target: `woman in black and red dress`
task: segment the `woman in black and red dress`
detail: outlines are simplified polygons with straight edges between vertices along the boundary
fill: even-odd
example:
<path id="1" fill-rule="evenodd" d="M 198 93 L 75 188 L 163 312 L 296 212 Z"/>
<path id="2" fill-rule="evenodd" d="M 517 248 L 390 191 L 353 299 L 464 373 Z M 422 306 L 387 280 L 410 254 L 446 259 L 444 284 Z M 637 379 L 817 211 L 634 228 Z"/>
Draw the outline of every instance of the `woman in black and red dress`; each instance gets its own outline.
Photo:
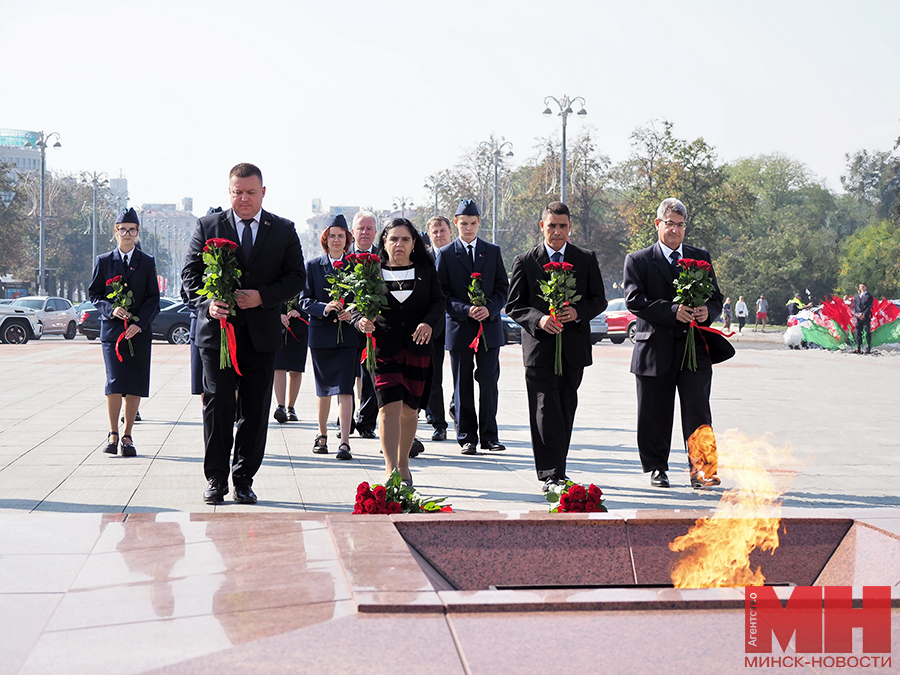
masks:
<path id="1" fill-rule="evenodd" d="M 123 398 L 125 403 L 124 432 L 121 438 L 121 455 L 127 457 L 136 456 L 136 451 L 132 437 L 132 430 L 141 397 L 149 396 L 150 362 L 151 358 L 152 322 L 159 313 L 159 291 L 155 260 L 136 246 L 140 228 L 138 217 L 133 208 L 118 217 L 115 229 L 115 236 L 118 246 L 110 252 L 97 257 L 89 290 L 90 299 L 101 315 L 101 328 L 100 335 L 107 377 L 105 389 L 110 428 L 104 453 L 117 454 L 119 442 L 118 424 Z M 106 297 L 111 291 L 106 282 L 120 275 L 126 291 L 132 293 L 132 302 L 128 309 L 114 305 L 112 300 Z M 119 338 L 124 332 L 124 337 L 119 343 Z"/>
<path id="2" fill-rule="evenodd" d="M 431 337 L 435 326 L 444 320 L 444 297 L 433 262 L 427 252 L 422 239 L 408 219 L 394 219 L 382 232 L 376 248 L 380 251 L 387 306 L 373 322 L 354 312 L 354 323 L 361 332 L 373 334 L 376 344 L 375 386 L 379 409 L 379 431 L 387 476 L 397 469 L 407 485 L 412 485 L 409 463 L 409 452 L 414 440 L 419 410 L 427 406 L 432 377 L 431 359 L 432 353 Z"/>

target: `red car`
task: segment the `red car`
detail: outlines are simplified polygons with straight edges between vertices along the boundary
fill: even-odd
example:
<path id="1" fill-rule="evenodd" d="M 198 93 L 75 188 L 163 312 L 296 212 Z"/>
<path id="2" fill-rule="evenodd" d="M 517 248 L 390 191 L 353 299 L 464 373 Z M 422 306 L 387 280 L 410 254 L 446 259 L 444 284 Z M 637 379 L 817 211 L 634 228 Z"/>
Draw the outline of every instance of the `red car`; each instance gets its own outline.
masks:
<path id="1" fill-rule="evenodd" d="M 633 343 L 636 330 L 636 316 L 627 309 L 624 298 L 617 298 L 609 301 L 608 307 L 604 313 L 607 319 L 608 327 L 608 333 L 607 337 L 615 344 L 620 344 L 624 342 L 626 337 Z"/>

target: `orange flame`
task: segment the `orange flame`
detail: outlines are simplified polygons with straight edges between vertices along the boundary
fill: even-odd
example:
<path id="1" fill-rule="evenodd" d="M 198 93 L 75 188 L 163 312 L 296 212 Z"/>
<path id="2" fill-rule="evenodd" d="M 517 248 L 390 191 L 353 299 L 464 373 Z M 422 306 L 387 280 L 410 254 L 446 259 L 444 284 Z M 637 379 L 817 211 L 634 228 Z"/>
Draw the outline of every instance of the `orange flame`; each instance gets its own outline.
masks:
<path id="1" fill-rule="evenodd" d="M 689 458 L 693 474 L 700 479 L 711 479 L 717 477 L 718 463 L 718 456 L 716 440 L 713 430 L 709 425 L 703 425 L 693 432 L 687 442 Z"/>
<path id="2" fill-rule="evenodd" d="M 764 584 L 765 578 L 759 567 L 752 571 L 749 560 L 750 553 L 757 548 L 773 552 L 779 545 L 778 531 L 781 519 L 781 498 L 798 470 L 789 445 L 777 449 L 767 438 L 751 439 L 731 430 L 723 436 L 721 444 L 723 475 L 735 482 L 736 488 L 725 491 L 712 517 L 699 519 L 687 534 L 676 538 L 669 546 L 672 551 L 684 551 L 685 555 L 674 565 L 671 575 L 674 587 L 681 588 L 729 587 Z M 695 467 L 701 466 L 706 477 L 714 476 L 718 465 L 715 438 L 711 429 L 692 436 L 691 461 Z"/>

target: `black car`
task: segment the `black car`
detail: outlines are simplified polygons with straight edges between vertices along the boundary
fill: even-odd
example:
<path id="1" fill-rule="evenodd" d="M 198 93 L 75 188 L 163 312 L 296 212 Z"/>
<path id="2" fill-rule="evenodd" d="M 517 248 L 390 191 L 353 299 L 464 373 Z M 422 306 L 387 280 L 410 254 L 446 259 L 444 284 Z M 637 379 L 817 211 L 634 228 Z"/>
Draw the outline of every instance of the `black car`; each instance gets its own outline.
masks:
<path id="1" fill-rule="evenodd" d="M 522 329 L 520 325 L 511 319 L 505 312 L 501 312 L 501 323 L 503 328 L 504 340 L 504 344 L 521 344 L 521 333 Z"/>
<path id="2" fill-rule="evenodd" d="M 190 342 L 190 307 L 182 302 L 178 302 L 168 307 L 162 309 L 153 323 L 153 339 L 165 340 L 172 344 L 186 345 Z"/>
<path id="3" fill-rule="evenodd" d="M 81 302 L 76 308 L 77 316 L 77 331 L 83 335 L 89 340 L 95 340 L 100 335 L 100 322 L 101 318 L 99 310 L 89 301 Z"/>

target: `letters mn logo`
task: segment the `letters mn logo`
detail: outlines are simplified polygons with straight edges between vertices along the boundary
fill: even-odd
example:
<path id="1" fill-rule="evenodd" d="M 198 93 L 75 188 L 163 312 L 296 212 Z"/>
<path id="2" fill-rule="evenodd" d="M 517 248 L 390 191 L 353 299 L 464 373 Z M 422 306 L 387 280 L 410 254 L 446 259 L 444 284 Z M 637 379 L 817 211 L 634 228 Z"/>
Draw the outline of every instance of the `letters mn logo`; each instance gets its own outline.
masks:
<path id="1" fill-rule="evenodd" d="M 857 609 L 852 607 L 852 588 L 848 586 L 794 587 L 787 605 L 783 607 L 773 587 L 745 587 L 745 653 L 771 653 L 773 632 L 784 652 L 787 648 L 791 638 L 796 632 L 795 651 L 799 653 L 852 653 L 852 630 L 855 626 L 863 630 L 863 651 L 867 653 L 889 653 L 891 649 L 891 588 L 887 586 L 863 586 L 863 606 Z"/>

